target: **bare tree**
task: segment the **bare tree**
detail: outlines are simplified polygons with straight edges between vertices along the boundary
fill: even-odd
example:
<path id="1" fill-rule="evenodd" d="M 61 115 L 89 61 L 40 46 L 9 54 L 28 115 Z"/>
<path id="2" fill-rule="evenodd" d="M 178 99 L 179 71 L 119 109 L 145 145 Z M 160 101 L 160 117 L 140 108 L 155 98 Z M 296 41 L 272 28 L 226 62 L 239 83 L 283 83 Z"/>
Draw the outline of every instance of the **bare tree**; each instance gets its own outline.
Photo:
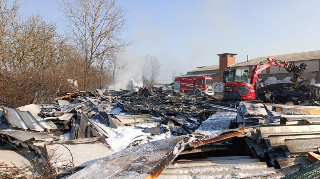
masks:
<path id="1" fill-rule="evenodd" d="M 7 0 L 0 0 L 0 51 L 1 49 L 0 58 L 0 70 L 4 68 L 6 68 L 8 56 L 8 49 L 10 48 L 7 48 L 10 43 L 10 39 L 8 38 L 12 35 L 18 14 L 19 4 L 18 0 L 14 1 L 11 6 L 9 5 Z"/>
<path id="2" fill-rule="evenodd" d="M 153 86 L 157 81 L 157 79 L 160 73 L 160 61 L 156 58 L 158 57 L 154 56 L 146 55 L 145 58 L 145 62 L 143 74 L 143 79 L 144 83 L 148 85 L 149 86 Z"/>
<path id="3" fill-rule="evenodd" d="M 70 26 L 76 41 L 80 45 L 84 62 L 84 77 L 85 79 L 83 89 L 87 90 L 88 76 L 90 73 L 90 66 L 95 63 L 99 63 L 100 67 L 100 70 L 102 70 L 106 60 L 107 60 L 109 55 L 116 51 L 120 49 L 124 46 L 120 39 L 121 32 L 124 26 L 125 19 L 124 16 L 124 12 L 122 8 L 116 5 L 116 0 L 64 0 L 61 9 L 72 26 Z"/>

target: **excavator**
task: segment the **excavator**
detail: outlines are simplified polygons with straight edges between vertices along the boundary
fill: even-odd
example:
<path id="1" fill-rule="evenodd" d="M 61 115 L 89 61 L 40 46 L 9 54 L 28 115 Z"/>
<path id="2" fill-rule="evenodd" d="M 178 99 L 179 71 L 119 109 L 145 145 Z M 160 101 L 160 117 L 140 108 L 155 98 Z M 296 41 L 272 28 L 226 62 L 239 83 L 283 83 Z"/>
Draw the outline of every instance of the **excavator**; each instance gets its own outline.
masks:
<path id="1" fill-rule="evenodd" d="M 298 67 L 293 64 L 285 61 L 277 60 L 273 58 L 267 58 L 267 60 L 261 62 L 254 67 L 252 71 L 251 79 L 249 81 L 249 74 L 248 70 L 244 70 L 232 69 L 229 66 L 224 72 L 223 77 L 223 81 L 224 85 L 223 90 L 224 100 L 256 100 L 256 92 L 258 84 L 258 80 L 262 71 L 267 68 L 271 66 L 278 66 L 285 69 L 288 73 L 293 72 L 294 74 L 290 81 L 295 85 L 299 84 L 298 83 L 298 79 L 301 78 L 301 75 L 306 68 L 307 65 L 305 63 L 301 63 Z"/>

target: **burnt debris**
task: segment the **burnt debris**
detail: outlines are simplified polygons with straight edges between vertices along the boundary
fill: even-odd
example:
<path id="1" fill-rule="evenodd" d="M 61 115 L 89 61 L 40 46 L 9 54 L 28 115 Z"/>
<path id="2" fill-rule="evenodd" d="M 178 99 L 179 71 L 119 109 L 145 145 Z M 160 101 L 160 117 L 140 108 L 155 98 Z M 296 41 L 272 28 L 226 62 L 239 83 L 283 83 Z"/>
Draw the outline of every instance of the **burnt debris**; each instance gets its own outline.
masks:
<path id="1" fill-rule="evenodd" d="M 238 178 L 249 177 L 267 177 L 280 178 L 286 176 L 294 176 L 301 173 L 305 174 L 306 167 L 315 167 L 319 165 L 310 165 L 319 161 L 320 119 L 320 107 L 311 106 L 316 100 L 306 106 L 284 105 L 259 101 L 234 103 L 226 102 L 221 102 L 210 96 L 190 96 L 175 90 L 154 90 L 145 88 L 138 91 L 118 91 L 96 90 L 92 92 L 80 92 L 64 94 L 56 98 L 54 104 L 32 104 L 16 108 L 7 105 L 0 108 L 0 146 L 1 150 L 0 161 L 1 166 L 13 168 L 5 171 L 0 167 L 3 176 L 13 174 L 18 177 L 25 176 L 29 178 L 49 177 L 58 178 L 70 177 L 75 178 L 85 178 L 89 176 L 95 178 L 147 178 L 234 177 Z M 316 95 L 317 87 L 308 88 L 311 95 Z M 303 104 L 302 97 L 301 95 L 297 103 Z M 272 91 L 273 98 L 267 98 L 279 100 Z M 282 102 L 288 102 L 289 98 Z"/>

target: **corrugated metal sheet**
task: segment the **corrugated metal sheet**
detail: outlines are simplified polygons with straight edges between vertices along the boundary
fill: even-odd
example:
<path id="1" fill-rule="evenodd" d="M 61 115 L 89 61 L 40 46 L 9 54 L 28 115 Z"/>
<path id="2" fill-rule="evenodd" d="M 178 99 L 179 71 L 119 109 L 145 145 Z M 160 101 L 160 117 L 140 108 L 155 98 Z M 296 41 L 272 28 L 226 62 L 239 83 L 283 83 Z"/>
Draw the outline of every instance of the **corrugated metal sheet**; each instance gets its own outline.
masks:
<path id="1" fill-rule="evenodd" d="M 37 115 L 37 114 L 41 112 L 41 111 L 38 105 L 34 104 L 30 104 L 30 105 L 23 106 L 18 108 L 20 112 L 21 111 L 25 111 L 24 112 L 28 111 L 33 118 L 34 119 L 36 119 L 42 127 L 48 130 L 56 130 L 57 128 L 57 126 L 50 120 L 46 120 Z"/>
<path id="2" fill-rule="evenodd" d="M 20 112 L 22 111 L 19 112 L 23 120 L 26 124 L 30 130 L 39 131 L 44 131 L 44 127 L 43 127 L 38 123 L 40 122 L 36 120 L 28 111 L 26 112 Z"/>
<path id="3" fill-rule="evenodd" d="M 4 107 L 4 108 L 6 111 L 6 118 L 9 124 L 12 128 L 17 128 L 27 130 L 28 128 L 28 127 L 25 122 L 24 122 L 17 109 L 10 108 Z"/>
<path id="4" fill-rule="evenodd" d="M 211 157 L 206 159 L 200 160 L 190 160 L 178 161 L 173 163 L 166 169 L 163 172 L 159 177 L 159 179 L 176 178 L 234 178 L 238 178 L 257 177 L 273 175 L 278 175 L 274 178 L 279 178 L 284 175 L 277 174 L 274 168 L 269 168 L 265 162 L 262 162 L 258 159 L 253 159 L 248 156 L 229 156 L 225 157 Z"/>
<path id="5" fill-rule="evenodd" d="M 149 174 L 157 176 L 165 167 L 169 165 L 184 148 L 185 145 L 195 139 L 192 137 L 180 136 L 178 137 L 156 141 L 128 148 L 114 154 L 85 168 L 82 170 L 69 177 L 74 179 L 87 178 L 97 179 L 104 178 L 121 178 L 125 179 L 132 178 L 146 178 Z"/>
<path id="6" fill-rule="evenodd" d="M 269 136 L 268 138 L 270 142 L 271 146 L 275 147 L 276 146 L 285 145 L 284 141 L 287 139 L 299 139 L 306 138 L 304 139 L 313 138 L 317 138 L 319 137 L 320 139 L 320 133 L 318 134 L 312 134 L 298 135 L 294 135 L 278 136 Z"/>
<path id="7" fill-rule="evenodd" d="M 310 138 L 306 139 L 288 139 L 284 141 L 290 152 L 291 153 L 303 153 L 312 152 L 316 152 L 318 151 L 318 147 L 320 147 L 320 138 Z"/>
<path id="8" fill-rule="evenodd" d="M 49 135 L 38 133 L 31 132 L 27 131 L 15 130 L 0 130 L 0 134 L 7 135 L 13 138 L 23 142 L 25 141 L 32 140 L 37 140 L 50 141 L 54 139 L 55 137 L 51 135 Z"/>
<path id="9" fill-rule="evenodd" d="M 307 134 L 311 134 L 320 133 L 320 125 L 293 125 L 289 126 L 281 125 L 274 126 L 276 125 L 271 126 L 261 126 L 257 128 L 260 130 L 262 138 L 265 138 L 272 135 L 292 135 Z"/>

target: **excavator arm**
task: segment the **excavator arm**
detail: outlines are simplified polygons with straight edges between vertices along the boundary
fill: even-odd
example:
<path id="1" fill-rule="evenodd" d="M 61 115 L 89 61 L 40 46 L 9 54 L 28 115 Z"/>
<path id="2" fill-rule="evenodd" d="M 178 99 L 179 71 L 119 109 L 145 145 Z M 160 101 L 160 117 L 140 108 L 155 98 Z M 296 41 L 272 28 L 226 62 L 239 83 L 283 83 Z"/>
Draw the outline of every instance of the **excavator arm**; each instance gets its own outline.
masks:
<path id="1" fill-rule="evenodd" d="M 291 80 L 292 83 L 295 84 L 297 83 L 299 78 L 300 78 L 302 73 L 306 68 L 307 65 L 305 63 L 301 63 L 300 66 L 296 66 L 292 63 L 289 63 L 285 61 L 277 60 L 273 58 L 267 58 L 267 60 L 259 63 L 260 64 L 255 65 L 254 69 L 253 69 L 250 83 L 251 83 L 254 87 L 256 83 L 259 77 L 259 76 L 263 70 L 271 66 L 278 66 L 283 68 L 290 73 L 291 72 L 295 73 Z"/>

